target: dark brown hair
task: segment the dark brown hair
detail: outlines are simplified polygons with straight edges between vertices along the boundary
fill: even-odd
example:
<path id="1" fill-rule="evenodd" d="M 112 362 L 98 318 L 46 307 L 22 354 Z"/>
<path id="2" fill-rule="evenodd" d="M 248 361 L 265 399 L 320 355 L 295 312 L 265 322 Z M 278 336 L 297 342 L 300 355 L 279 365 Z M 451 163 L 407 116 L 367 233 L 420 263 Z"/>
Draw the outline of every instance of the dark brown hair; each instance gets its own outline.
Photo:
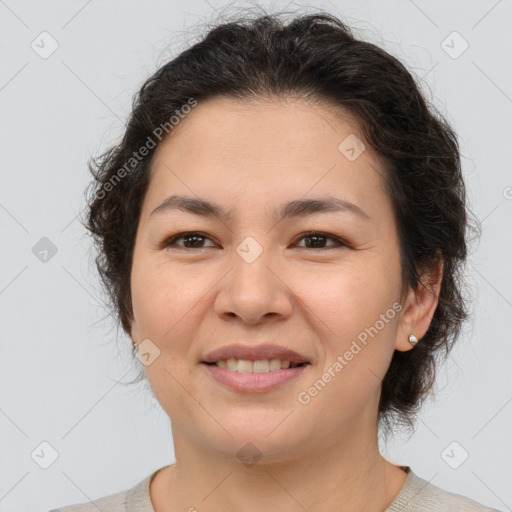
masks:
<path id="1" fill-rule="evenodd" d="M 243 17 L 214 26 L 203 38 L 157 70 L 144 84 L 134 99 L 132 111 L 122 141 L 89 163 L 94 179 L 89 190 L 86 226 L 93 236 L 98 252 L 96 264 L 117 321 L 129 335 L 132 311 L 131 307 L 130 276 L 135 238 L 142 203 L 148 186 L 153 148 L 145 158 L 134 159 L 133 154 L 152 141 L 158 144 L 155 128 L 166 125 L 193 98 L 196 102 L 216 96 L 243 100 L 294 95 L 342 107 L 358 120 L 366 142 L 375 148 L 383 165 L 386 190 L 392 200 L 400 241 L 403 289 L 417 289 L 422 273 L 432 268 L 442 258 L 443 276 L 438 305 L 427 333 L 411 351 L 395 351 L 383 383 L 378 416 L 388 431 L 391 419 L 412 427 L 412 419 L 433 385 L 438 354 L 447 355 L 460 332 L 462 323 L 468 315 L 462 291 L 462 272 L 467 253 L 468 211 L 456 134 L 435 107 L 426 100 L 412 76 L 398 60 L 376 45 L 356 38 L 349 27 L 330 13 L 302 14 L 285 23 L 281 13 Z"/>

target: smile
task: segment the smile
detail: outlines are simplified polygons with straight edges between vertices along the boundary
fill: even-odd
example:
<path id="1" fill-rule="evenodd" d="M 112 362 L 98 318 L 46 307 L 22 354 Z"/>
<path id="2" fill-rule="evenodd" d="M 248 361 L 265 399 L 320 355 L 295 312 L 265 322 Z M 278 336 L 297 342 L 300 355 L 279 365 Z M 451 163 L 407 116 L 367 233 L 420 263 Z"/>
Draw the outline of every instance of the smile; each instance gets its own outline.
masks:
<path id="1" fill-rule="evenodd" d="M 251 361 L 242 359 L 231 359 L 225 360 L 220 360 L 214 363 L 202 363 L 201 366 L 203 366 L 214 381 L 233 391 L 249 393 L 260 393 L 274 390 L 295 379 L 305 371 L 312 364 L 308 363 L 298 363 L 292 366 L 289 361 L 276 359 Z"/>
<path id="2" fill-rule="evenodd" d="M 276 371 L 282 369 L 295 368 L 303 365 L 307 363 L 292 363 L 288 360 L 275 359 L 264 359 L 252 361 L 247 359 L 242 359 L 230 358 L 226 360 L 220 360 L 211 364 L 221 368 L 225 368 L 231 371 L 237 371 L 243 373 L 263 373 Z"/>

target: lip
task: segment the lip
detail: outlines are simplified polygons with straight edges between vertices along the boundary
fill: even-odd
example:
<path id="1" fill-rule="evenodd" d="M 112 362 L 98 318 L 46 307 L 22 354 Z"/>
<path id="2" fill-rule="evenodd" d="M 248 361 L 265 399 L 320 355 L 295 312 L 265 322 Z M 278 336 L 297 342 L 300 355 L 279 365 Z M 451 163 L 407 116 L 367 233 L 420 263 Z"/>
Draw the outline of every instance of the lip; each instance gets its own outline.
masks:
<path id="1" fill-rule="evenodd" d="M 274 371 L 258 373 L 246 373 L 230 370 L 213 365 L 202 363 L 201 366 L 205 368 L 209 375 L 219 383 L 231 390 L 248 393 L 261 393 L 273 390 L 298 377 L 312 364 L 306 364 L 299 367 L 284 369 Z"/>
<path id="2" fill-rule="evenodd" d="M 278 345 L 272 344 L 246 345 L 238 343 L 216 349 L 206 355 L 202 361 L 204 363 L 214 363 L 220 360 L 226 360 L 231 358 L 248 360 L 253 361 L 273 358 L 283 360 L 289 360 L 291 364 L 310 363 L 308 359 L 295 351 Z M 269 373 L 279 373 L 279 371 Z"/>

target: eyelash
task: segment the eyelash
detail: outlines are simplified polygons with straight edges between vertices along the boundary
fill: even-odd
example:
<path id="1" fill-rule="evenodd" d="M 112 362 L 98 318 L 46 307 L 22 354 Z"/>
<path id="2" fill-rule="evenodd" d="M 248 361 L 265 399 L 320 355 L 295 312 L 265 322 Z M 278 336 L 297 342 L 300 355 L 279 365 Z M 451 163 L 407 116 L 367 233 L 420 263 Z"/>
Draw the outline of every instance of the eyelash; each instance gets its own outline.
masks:
<path id="1" fill-rule="evenodd" d="M 337 245 L 321 248 L 304 248 L 310 250 L 324 251 L 344 247 L 349 247 L 349 244 L 339 238 L 324 232 L 314 231 L 309 231 L 301 234 L 299 241 L 305 238 L 310 238 L 314 236 L 318 236 L 334 241 Z M 204 233 L 195 231 L 190 231 L 188 232 L 182 232 L 165 239 L 160 245 L 161 248 L 169 248 L 176 245 L 176 241 L 187 236 L 198 235 L 203 238 L 211 240 L 209 236 Z M 177 246 L 186 250 L 194 250 L 194 248 L 189 248 L 181 246 Z M 204 249 L 207 247 L 199 247 L 198 249 Z"/>

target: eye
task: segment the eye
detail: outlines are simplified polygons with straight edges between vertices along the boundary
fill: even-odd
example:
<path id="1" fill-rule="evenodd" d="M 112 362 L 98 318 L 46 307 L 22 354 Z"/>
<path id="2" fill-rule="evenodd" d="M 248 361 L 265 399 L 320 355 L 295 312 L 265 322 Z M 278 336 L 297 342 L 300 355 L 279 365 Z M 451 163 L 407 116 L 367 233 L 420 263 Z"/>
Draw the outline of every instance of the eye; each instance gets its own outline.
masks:
<path id="1" fill-rule="evenodd" d="M 185 249 L 203 248 L 200 243 L 206 239 L 211 240 L 208 236 L 200 232 L 183 232 L 172 236 L 161 243 L 161 248 L 171 247 L 174 246 L 181 247 Z M 176 243 L 180 239 L 184 240 L 185 246 Z M 192 245 L 189 247 L 186 246 L 188 244 Z"/>
<path id="2" fill-rule="evenodd" d="M 333 249 L 339 247 L 345 246 L 349 247 L 347 243 L 337 237 L 322 232 L 308 231 L 310 232 L 303 233 L 299 239 L 300 240 L 309 240 L 314 247 L 304 247 L 307 249 L 311 249 L 326 250 Z M 317 245 L 323 245 L 326 240 L 331 240 L 335 242 L 333 245 L 326 247 L 320 247 Z"/>
<path id="3" fill-rule="evenodd" d="M 206 248 L 202 245 L 205 240 L 212 240 L 207 235 L 201 232 L 182 232 L 165 239 L 160 245 L 161 248 L 176 247 L 180 247 L 186 249 L 199 249 Z M 310 231 L 302 234 L 298 240 L 304 240 L 311 241 L 312 247 L 303 247 L 307 249 L 326 250 L 345 246 L 346 248 L 350 245 L 337 237 L 321 232 Z M 328 240 L 334 241 L 333 245 L 325 247 L 320 247 Z M 183 240 L 184 245 L 178 244 L 178 240 Z"/>

